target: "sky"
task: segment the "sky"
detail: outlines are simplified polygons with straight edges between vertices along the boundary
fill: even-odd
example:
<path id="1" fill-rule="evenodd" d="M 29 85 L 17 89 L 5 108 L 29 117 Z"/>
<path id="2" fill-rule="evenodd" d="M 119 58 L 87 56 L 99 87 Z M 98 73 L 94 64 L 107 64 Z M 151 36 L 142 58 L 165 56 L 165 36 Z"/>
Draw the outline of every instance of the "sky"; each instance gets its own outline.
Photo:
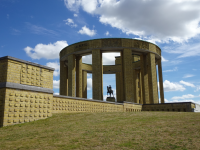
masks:
<path id="1" fill-rule="evenodd" d="M 162 52 L 163 81 L 164 89 L 165 102 L 191 102 L 200 103 L 200 41 L 200 0 L 169 0 L 165 1 L 157 0 L 47 0 L 0 0 L 0 57 L 6 56 L 10 56 L 55 68 L 53 83 L 53 89 L 55 94 L 59 94 L 59 78 L 60 74 L 59 65 L 59 53 L 62 48 L 74 43 L 86 40 L 102 38 L 123 38 L 140 39 L 154 43 L 160 47 Z M 104 99 L 106 99 L 107 86 L 111 85 L 116 96 L 115 74 L 103 75 Z M 114 64 L 115 56 L 119 56 L 119 53 L 108 53 L 103 55 L 103 65 Z M 88 98 L 92 98 L 92 75 L 88 74 L 87 80 L 88 86 Z M 83 56 L 83 63 L 91 63 L 91 56 Z"/>

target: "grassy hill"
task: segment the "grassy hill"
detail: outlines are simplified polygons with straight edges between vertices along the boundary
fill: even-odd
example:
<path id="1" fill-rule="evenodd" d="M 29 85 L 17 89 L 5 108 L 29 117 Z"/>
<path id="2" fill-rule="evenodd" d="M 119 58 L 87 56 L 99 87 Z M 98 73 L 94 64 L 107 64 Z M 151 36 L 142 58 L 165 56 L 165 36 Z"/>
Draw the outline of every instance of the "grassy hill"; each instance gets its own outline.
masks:
<path id="1" fill-rule="evenodd" d="M 183 150 L 190 149 L 195 150 L 200 149 L 200 113 L 172 112 L 144 112 L 132 113 L 127 112 L 125 113 L 82 113 L 60 114 L 55 114 L 50 118 L 22 124 L 0 128 L 0 149 L 42 149 L 93 149 L 91 150 L 100 149 L 139 149 L 185 149 Z"/>

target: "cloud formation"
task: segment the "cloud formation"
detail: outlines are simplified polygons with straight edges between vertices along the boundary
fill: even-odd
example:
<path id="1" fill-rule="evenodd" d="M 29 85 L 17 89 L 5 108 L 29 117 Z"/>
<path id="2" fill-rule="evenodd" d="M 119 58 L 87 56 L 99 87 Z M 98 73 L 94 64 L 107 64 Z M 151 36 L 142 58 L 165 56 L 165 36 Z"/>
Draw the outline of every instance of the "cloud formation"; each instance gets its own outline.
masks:
<path id="1" fill-rule="evenodd" d="M 162 62 L 168 62 L 167 58 L 166 60 L 162 55 L 161 58 Z"/>
<path id="2" fill-rule="evenodd" d="M 60 80 L 53 80 L 53 88 L 55 89 L 59 89 Z"/>
<path id="3" fill-rule="evenodd" d="M 77 24 L 74 23 L 73 19 L 69 18 L 65 20 L 64 20 L 66 25 L 68 25 L 72 27 L 77 27 Z"/>
<path id="4" fill-rule="evenodd" d="M 115 58 L 116 56 L 120 56 L 120 53 L 103 53 L 102 55 L 103 61 L 103 65 L 114 65 L 115 63 Z M 83 60 L 82 58 L 83 63 L 92 64 L 92 55 L 86 55 L 88 56 L 83 56 Z"/>
<path id="5" fill-rule="evenodd" d="M 105 34 L 106 36 L 110 35 L 109 31 L 108 30 Z"/>
<path id="6" fill-rule="evenodd" d="M 133 34 L 137 36 L 146 40 L 150 40 L 162 42 L 166 42 L 170 40 L 177 42 L 182 42 L 194 37 L 200 33 L 200 28 L 199 24 L 200 20 L 200 11 L 199 7 L 200 5 L 200 1 L 196 0 L 166 0 L 168 1 L 152 0 L 131 1 L 123 0 L 70 0 L 64 0 L 65 5 L 69 10 L 77 12 L 81 9 L 85 11 L 90 14 L 99 16 L 99 21 L 104 24 L 107 24 L 113 27 L 118 29 L 127 34 Z"/>
<path id="7" fill-rule="evenodd" d="M 83 34 L 90 36 L 94 36 L 96 34 L 96 30 L 91 30 L 85 26 L 83 26 L 81 30 L 78 31 L 78 33 Z"/>
<path id="8" fill-rule="evenodd" d="M 182 58 L 189 57 L 200 56 L 200 43 L 198 42 L 195 42 L 195 43 L 191 41 L 192 42 L 181 44 L 176 44 L 168 46 L 163 48 L 163 52 L 164 51 L 168 53 L 176 54 L 178 55 L 177 58 Z M 200 37 L 198 37 L 197 40 L 198 41 L 200 40 Z"/>
<path id="9" fill-rule="evenodd" d="M 195 85 L 191 83 L 183 81 L 182 79 L 180 82 L 180 83 L 187 86 L 194 87 L 195 87 Z"/>
<path id="10" fill-rule="evenodd" d="M 186 94 L 188 95 L 176 96 L 172 97 L 173 100 L 184 99 L 186 99 L 190 98 L 190 99 L 195 97 L 195 96 L 191 94 Z"/>
<path id="11" fill-rule="evenodd" d="M 190 74 L 186 74 L 182 77 L 185 78 L 187 78 L 195 76 L 196 75 Z"/>
<path id="12" fill-rule="evenodd" d="M 92 78 L 87 78 L 87 90 L 91 90 L 92 88 Z"/>
<path id="13" fill-rule="evenodd" d="M 27 55 L 33 59 L 39 59 L 43 58 L 48 59 L 55 59 L 59 58 L 59 53 L 64 47 L 68 46 L 67 41 L 58 41 L 56 42 L 52 44 L 52 43 L 45 45 L 47 44 L 38 44 L 33 48 L 28 46 L 25 48 L 24 49 Z"/>
<path id="14" fill-rule="evenodd" d="M 184 91 L 185 89 L 186 88 L 182 85 L 178 83 L 174 83 L 167 80 L 166 79 L 163 83 L 164 90 L 165 92 L 172 91 Z"/>
<path id="15" fill-rule="evenodd" d="M 170 72 L 177 71 L 178 70 L 176 66 L 175 68 L 171 70 L 166 70 L 162 72 Z"/>
<path id="16" fill-rule="evenodd" d="M 56 76 L 60 75 L 60 64 L 57 62 L 50 62 L 46 63 L 46 67 L 47 66 L 55 69 L 53 75 Z"/>

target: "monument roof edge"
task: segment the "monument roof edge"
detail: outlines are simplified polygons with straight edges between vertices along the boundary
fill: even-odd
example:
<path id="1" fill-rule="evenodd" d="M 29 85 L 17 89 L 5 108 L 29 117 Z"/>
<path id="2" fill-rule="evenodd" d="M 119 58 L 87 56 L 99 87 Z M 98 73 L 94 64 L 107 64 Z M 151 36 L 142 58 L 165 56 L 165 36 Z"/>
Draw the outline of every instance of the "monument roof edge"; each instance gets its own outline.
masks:
<path id="1" fill-rule="evenodd" d="M 20 62 L 35 66 L 47 69 L 54 71 L 56 69 L 46 66 L 42 65 L 28 61 L 24 60 L 9 56 L 3 56 L 5 57 L 0 57 L 0 60 L 8 59 Z"/>
<path id="2" fill-rule="evenodd" d="M 60 52 L 61 54 L 61 51 L 68 47 L 79 43 L 84 42 L 95 40 L 99 40 L 108 39 L 124 39 L 135 40 L 147 42 L 152 44 L 156 46 L 161 50 L 161 49 L 157 44 L 147 41 L 141 39 L 127 38 L 99 38 L 97 39 L 91 39 L 78 42 L 71 44 L 63 48 Z"/>

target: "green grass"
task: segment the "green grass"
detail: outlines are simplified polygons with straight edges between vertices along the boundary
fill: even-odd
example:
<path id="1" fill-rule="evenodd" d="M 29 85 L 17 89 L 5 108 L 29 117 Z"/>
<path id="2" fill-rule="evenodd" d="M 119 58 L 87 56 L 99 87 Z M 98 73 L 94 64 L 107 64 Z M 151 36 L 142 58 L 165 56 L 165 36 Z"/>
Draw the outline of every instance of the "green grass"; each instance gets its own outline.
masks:
<path id="1" fill-rule="evenodd" d="M 188 150 L 190 149 L 195 150 L 200 149 L 200 113 L 172 112 L 144 112 L 132 113 L 127 112 L 125 113 L 82 113 L 60 114 L 55 114 L 50 118 L 27 123 L 21 124 L 0 128 L 0 149 L 21 149 L 19 150 L 28 149 L 93 149 L 91 150 L 100 149 L 125 149 L 148 149 L 153 150 L 162 149 Z"/>

